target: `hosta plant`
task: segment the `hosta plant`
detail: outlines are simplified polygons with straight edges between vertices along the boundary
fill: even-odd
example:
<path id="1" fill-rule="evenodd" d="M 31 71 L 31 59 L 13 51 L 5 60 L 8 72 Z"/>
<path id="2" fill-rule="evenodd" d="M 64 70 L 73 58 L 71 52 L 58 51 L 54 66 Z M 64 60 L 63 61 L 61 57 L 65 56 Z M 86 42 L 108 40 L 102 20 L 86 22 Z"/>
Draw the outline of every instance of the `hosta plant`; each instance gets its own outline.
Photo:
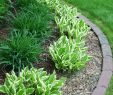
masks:
<path id="1" fill-rule="evenodd" d="M 62 1 L 60 5 L 59 2 L 57 6 L 56 4 L 56 10 L 55 8 L 56 14 L 55 19 L 56 23 L 60 30 L 60 32 L 63 36 L 65 33 L 68 33 L 68 37 L 71 38 L 78 39 L 78 36 L 83 36 L 81 38 L 87 37 L 86 36 L 88 31 L 88 27 L 87 26 L 84 22 L 85 21 L 80 20 L 76 18 L 78 15 L 77 9 L 67 5 L 67 4 L 64 3 L 62 7 Z M 57 1 L 59 0 L 55 0 Z"/>
<path id="2" fill-rule="evenodd" d="M 67 16 L 65 15 L 66 16 L 61 16 L 60 18 L 57 16 L 55 16 L 55 19 L 56 23 L 58 26 L 60 30 L 60 32 L 63 36 L 66 32 L 67 33 L 69 38 L 77 39 L 82 38 L 84 39 L 85 38 L 87 34 L 89 29 L 88 28 L 88 27 L 84 22 L 83 20 L 78 20 L 80 19 L 75 18 L 74 13 L 73 15 L 69 15 L 67 12 Z"/>
<path id="3" fill-rule="evenodd" d="M 62 95 L 61 88 L 63 86 L 64 80 L 63 78 L 59 80 L 56 79 L 56 77 L 55 73 L 54 73 L 50 75 L 48 75 L 46 71 L 43 71 L 43 69 L 38 69 L 38 70 L 34 68 L 32 68 L 29 70 L 28 68 L 24 68 L 26 69 L 23 69 L 20 73 L 18 77 L 17 77 L 15 73 L 13 71 L 11 74 L 7 74 L 6 77 L 4 84 L 5 85 L 1 85 L 0 88 L 0 92 L 4 93 L 8 95 Z"/>
<path id="4" fill-rule="evenodd" d="M 41 50 L 42 46 L 41 48 L 40 44 L 38 44 L 36 39 L 32 35 L 30 36 L 26 35 L 29 33 L 26 31 L 22 31 L 25 33 L 21 34 L 19 32 L 15 31 L 13 33 L 13 30 L 11 36 L 4 41 L 0 44 L 0 64 L 7 66 L 11 66 L 11 68 L 13 68 L 15 70 L 19 70 L 25 67 L 26 66 L 31 66 L 32 64 L 32 62 L 36 61 L 38 56 L 41 52 L 42 48 Z"/>
<path id="5" fill-rule="evenodd" d="M 78 70 L 85 66 L 85 63 L 90 60 L 88 59 L 90 58 L 86 53 L 86 48 L 84 47 L 85 43 L 84 41 L 79 42 L 75 42 L 77 41 L 73 39 L 71 40 L 69 39 L 65 36 L 61 36 L 58 40 L 59 41 L 54 42 L 53 45 L 50 45 L 49 50 L 50 53 L 55 63 L 56 68 L 62 70 L 66 71 L 65 70 L 69 71 Z"/>

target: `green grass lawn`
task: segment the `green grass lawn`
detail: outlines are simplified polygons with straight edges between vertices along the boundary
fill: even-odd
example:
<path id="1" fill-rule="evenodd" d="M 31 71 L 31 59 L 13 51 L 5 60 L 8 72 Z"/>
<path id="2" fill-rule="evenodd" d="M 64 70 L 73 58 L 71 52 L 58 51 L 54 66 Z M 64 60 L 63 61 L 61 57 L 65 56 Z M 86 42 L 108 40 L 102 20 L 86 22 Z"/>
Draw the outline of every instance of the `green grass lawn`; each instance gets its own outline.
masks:
<path id="1" fill-rule="evenodd" d="M 113 0 L 64 0 L 66 1 L 75 6 L 76 6 L 81 13 L 86 16 L 101 28 L 106 36 L 107 36 L 108 39 L 112 49 L 112 54 L 113 52 L 113 7 L 112 3 L 113 5 Z M 113 77 L 110 84 L 110 85 L 106 94 L 107 95 L 113 95 Z"/>

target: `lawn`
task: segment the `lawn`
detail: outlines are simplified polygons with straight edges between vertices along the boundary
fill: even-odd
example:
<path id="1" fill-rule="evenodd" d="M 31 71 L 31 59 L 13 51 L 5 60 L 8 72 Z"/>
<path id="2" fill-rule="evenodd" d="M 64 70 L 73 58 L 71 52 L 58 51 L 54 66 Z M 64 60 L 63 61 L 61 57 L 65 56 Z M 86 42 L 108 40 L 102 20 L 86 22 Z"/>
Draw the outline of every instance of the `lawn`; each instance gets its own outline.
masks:
<path id="1" fill-rule="evenodd" d="M 66 1 L 73 5 L 77 7 L 82 14 L 86 16 L 96 24 L 102 29 L 104 33 L 107 37 L 111 46 L 112 50 L 113 53 L 113 11 L 112 13 L 113 9 L 113 5 L 112 7 L 113 1 L 113 0 L 64 0 Z M 106 95 L 113 95 L 113 77 L 107 92 Z"/>

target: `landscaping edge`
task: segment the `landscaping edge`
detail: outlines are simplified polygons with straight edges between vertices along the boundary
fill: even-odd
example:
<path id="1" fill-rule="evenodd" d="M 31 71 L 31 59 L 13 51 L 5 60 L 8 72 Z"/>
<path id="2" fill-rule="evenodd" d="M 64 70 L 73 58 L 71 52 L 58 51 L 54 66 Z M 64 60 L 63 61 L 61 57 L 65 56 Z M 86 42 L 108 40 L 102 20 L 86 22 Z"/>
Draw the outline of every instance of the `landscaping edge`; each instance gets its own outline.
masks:
<path id="1" fill-rule="evenodd" d="M 106 91 L 110 82 L 113 72 L 112 73 L 113 69 L 113 58 L 111 49 L 108 41 L 106 37 L 99 27 L 98 27 L 93 23 L 86 17 L 82 15 L 77 16 L 80 18 L 78 19 L 81 19 L 85 21 L 87 25 L 89 25 L 94 32 L 97 36 L 100 42 L 101 50 L 102 50 L 103 58 L 102 70 L 101 75 L 99 79 L 98 83 L 92 94 L 93 95 L 105 95 L 106 93 Z"/>

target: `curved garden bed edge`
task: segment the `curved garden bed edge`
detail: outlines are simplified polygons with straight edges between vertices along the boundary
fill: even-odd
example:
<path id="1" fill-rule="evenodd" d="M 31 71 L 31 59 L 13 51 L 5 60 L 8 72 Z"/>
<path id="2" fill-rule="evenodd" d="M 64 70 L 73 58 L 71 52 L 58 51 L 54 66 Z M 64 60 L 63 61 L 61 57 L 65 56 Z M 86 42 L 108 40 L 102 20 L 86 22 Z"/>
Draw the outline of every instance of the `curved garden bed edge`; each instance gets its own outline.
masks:
<path id="1" fill-rule="evenodd" d="M 113 58 L 110 46 L 108 41 L 106 37 L 99 27 L 98 27 L 93 23 L 86 17 L 82 15 L 77 16 L 80 18 L 78 19 L 81 19 L 85 21 L 87 25 L 89 25 L 94 32 L 97 36 L 100 42 L 102 52 L 103 56 L 103 60 L 102 69 L 101 75 L 99 79 L 98 83 L 92 94 L 93 95 L 105 95 L 107 89 L 113 73 L 112 70 L 113 72 Z"/>

